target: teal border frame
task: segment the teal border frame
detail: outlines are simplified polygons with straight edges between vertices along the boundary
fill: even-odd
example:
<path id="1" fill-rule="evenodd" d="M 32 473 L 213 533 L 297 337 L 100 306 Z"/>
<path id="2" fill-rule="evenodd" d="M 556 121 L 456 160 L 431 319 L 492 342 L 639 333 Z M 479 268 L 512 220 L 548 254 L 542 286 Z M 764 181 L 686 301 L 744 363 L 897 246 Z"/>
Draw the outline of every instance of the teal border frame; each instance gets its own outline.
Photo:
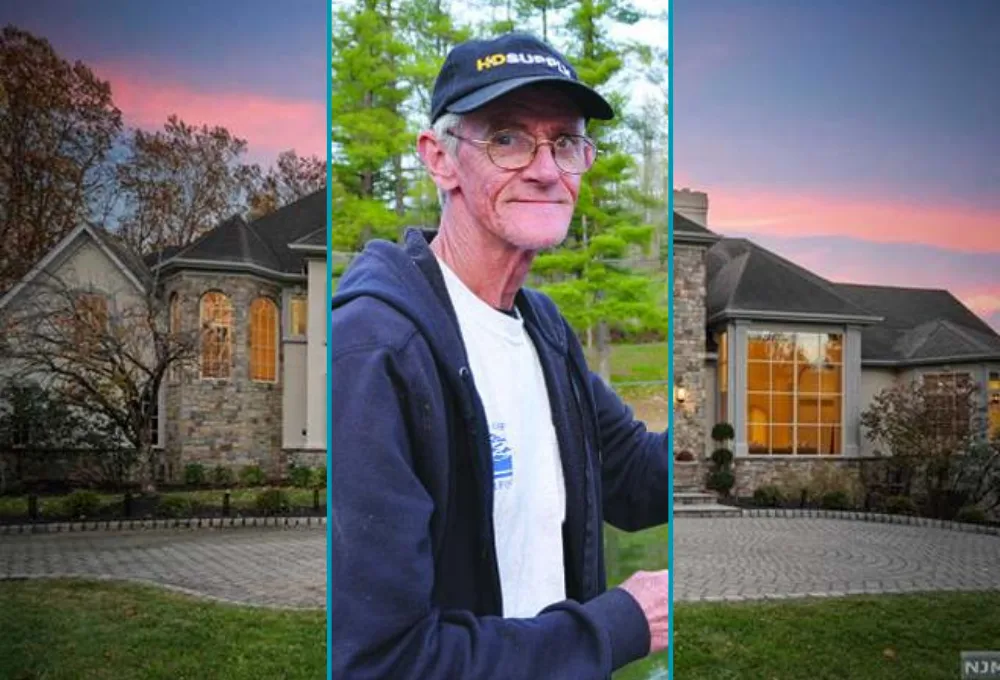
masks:
<path id="1" fill-rule="evenodd" d="M 668 165 L 669 189 L 667 197 L 668 237 L 668 283 L 671 293 L 668 298 L 668 317 L 669 321 L 668 334 L 668 395 L 671 405 L 668 417 L 669 438 L 668 453 L 670 460 L 670 479 L 668 521 L 669 525 L 668 536 L 669 601 L 670 607 L 668 617 L 669 634 L 668 657 L 668 680 L 674 678 L 674 545 L 675 526 L 674 517 L 674 443 L 675 439 L 674 402 L 674 294 L 673 186 L 674 176 L 674 141 L 673 122 L 676 111 L 673 78 L 675 58 L 673 0 L 667 0 L 668 77 L 668 111 L 667 122 L 668 144 Z"/>
<path id="2" fill-rule="evenodd" d="M 332 603 L 332 525 L 329 514 L 332 507 L 331 496 L 331 468 L 332 392 L 329 376 L 332 362 L 332 316 L 331 312 L 332 288 L 332 241 L 330 237 L 332 208 L 331 124 L 332 120 L 332 26 L 333 0 L 326 0 L 326 58 L 323 70 L 325 85 L 326 100 L 324 109 L 326 113 L 325 132 L 326 146 L 325 150 L 326 166 L 326 245 L 327 273 L 325 285 L 326 295 L 325 311 L 327 332 L 326 351 L 327 378 L 326 393 L 326 445 L 327 495 L 326 551 L 326 679 L 332 680 L 332 665 L 331 661 L 332 639 L 331 607 Z"/>

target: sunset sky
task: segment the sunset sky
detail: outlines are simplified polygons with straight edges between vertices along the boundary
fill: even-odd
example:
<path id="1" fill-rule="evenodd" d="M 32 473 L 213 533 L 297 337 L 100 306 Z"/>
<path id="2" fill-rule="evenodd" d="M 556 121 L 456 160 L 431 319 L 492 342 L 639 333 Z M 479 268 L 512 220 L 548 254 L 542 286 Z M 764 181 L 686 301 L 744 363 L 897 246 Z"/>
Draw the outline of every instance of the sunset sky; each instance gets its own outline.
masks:
<path id="1" fill-rule="evenodd" d="M 674 0 L 674 132 L 675 185 L 709 193 L 709 227 L 728 236 L 745 236 L 834 281 L 948 289 L 1000 331 L 1000 85 L 1000 1 L 894 0 L 834 2 L 830 0 Z"/>
<path id="2" fill-rule="evenodd" d="M 0 25 L 12 24 L 48 39 L 63 58 L 85 61 L 98 76 L 111 82 L 114 101 L 122 111 L 127 125 L 148 128 L 160 128 L 172 112 L 190 124 L 220 124 L 248 142 L 250 160 L 268 165 L 280 151 L 293 148 L 301 155 L 324 156 L 326 104 L 326 3 L 322 0 L 211 0 L 172 0 L 168 2 L 144 2 L 132 0 L 103 0 L 94 3 L 75 0 L 33 0 L 29 2 L 5 2 L 0 10 Z"/>

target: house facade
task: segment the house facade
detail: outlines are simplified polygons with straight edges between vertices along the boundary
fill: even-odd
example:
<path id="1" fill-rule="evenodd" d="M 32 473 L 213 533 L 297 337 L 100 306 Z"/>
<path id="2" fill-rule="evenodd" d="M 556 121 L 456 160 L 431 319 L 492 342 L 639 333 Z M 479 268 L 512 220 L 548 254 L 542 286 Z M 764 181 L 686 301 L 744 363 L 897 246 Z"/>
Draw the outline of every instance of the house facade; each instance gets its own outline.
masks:
<path id="1" fill-rule="evenodd" d="M 291 462 L 314 466 L 326 464 L 326 313 L 327 283 L 326 244 L 326 191 L 320 190 L 250 223 L 237 216 L 225 221 L 183 249 L 170 249 L 142 259 L 129 252 L 110 234 L 84 225 L 75 230 L 52 249 L 21 282 L 0 298 L 0 310 L 32 307 L 32 280 L 46 275 L 85 291 L 106 309 L 139 300 L 153 287 L 163 301 L 171 331 L 202 331 L 194 362 L 170 370 L 162 386 L 153 436 L 155 446 L 163 449 L 164 468 L 158 472 L 166 479 L 178 479 L 189 462 L 238 469 L 247 465 L 260 465 L 269 476 L 281 476 Z"/>
<path id="2" fill-rule="evenodd" d="M 710 436 L 714 423 L 729 422 L 734 428 L 733 453 L 737 495 L 747 495 L 789 469 L 805 472 L 831 465 L 850 469 L 876 453 L 861 424 L 861 414 L 881 390 L 899 382 L 922 380 L 938 385 L 971 382 L 978 387 L 977 397 L 993 429 L 1000 427 L 1000 336 L 947 291 L 839 283 L 831 282 L 747 240 L 723 237 L 709 229 L 707 194 L 685 189 L 674 194 L 675 340 L 675 386 L 684 388 L 687 399 L 675 404 L 675 451 L 690 450 L 697 460 L 674 465 L 678 485 L 698 486 L 703 480 L 714 444 Z"/>

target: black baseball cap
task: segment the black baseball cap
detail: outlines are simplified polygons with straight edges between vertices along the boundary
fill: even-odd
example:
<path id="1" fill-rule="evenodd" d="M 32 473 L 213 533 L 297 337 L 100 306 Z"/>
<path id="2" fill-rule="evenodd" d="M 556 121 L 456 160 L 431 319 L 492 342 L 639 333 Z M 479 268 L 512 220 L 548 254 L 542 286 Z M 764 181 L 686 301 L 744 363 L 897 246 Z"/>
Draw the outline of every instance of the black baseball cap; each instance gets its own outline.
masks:
<path id="1" fill-rule="evenodd" d="M 564 91 L 574 100 L 585 118 L 607 120 L 614 118 L 614 112 L 610 104 L 593 89 L 580 82 L 574 69 L 562 55 L 544 42 L 527 33 L 509 33 L 490 40 L 471 40 L 455 46 L 448 54 L 435 83 L 431 104 L 430 124 L 447 112 L 468 113 L 518 88 L 537 83 L 552 83 Z"/>

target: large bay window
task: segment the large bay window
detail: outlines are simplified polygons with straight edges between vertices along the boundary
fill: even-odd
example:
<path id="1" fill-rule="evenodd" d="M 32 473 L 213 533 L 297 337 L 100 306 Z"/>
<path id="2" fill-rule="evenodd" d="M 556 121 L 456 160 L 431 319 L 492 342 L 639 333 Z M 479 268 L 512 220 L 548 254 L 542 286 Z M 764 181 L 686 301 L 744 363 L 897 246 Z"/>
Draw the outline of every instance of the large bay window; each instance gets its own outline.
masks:
<path id="1" fill-rule="evenodd" d="M 747 348 L 746 435 L 749 454 L 838 455 L 842 453 L 843 367 L 843 335 L 831 333 L 786 333 L 762 331 L 749 331 Z"/>
<path id="2" fill-rule="evenodd" d="M 937 372 L 923 374 L 927 410 L 931 421 L 929 424 L 935 436 L 943 440 L 957 441 L 967 436 L 970 430 L 972 401 L 970 396 L 973 383 L 971 375 L 967 372 Z"/>

